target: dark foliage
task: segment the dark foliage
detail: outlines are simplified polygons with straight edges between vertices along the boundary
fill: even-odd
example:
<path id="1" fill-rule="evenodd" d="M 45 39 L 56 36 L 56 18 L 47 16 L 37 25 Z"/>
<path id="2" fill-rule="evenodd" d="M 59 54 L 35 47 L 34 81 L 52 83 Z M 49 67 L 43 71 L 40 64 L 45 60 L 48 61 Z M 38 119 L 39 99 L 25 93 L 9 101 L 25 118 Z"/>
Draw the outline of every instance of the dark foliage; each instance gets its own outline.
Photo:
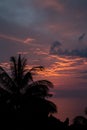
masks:
<path id="1" fill-rule="evenodd" d="M 50 93 L 50 88 L 53 88 L 53 84 L 49 81 L 45 80 L 34 81 L 33 78 L 33 74 L 34 74 L 38 71 L 43 71 L 45 67 L 41 66 L 37 66 L 30 69 L 26 69 L 27 61 L 24 57 L 22 59 L 20 54 L 18 58 L 14 57 L 11 57 L 10 59 L 10 63 L 11 77 L 0 65 L 0 113 L 1 121 L 3 122 L 7 122 L 12 121 L 13 123 L 20 124 L 20 121 L 22 124 L 20 125 L 26 124 L 24 127 L 28 124 L 25 123 L 30 122 L 29 124 L 31 124 L 37 122 L 38 125 L 38 121 L 42 122 L 43 119 L 47 119 L 49 114 L 52 113 L 57 112 L 57 109 L 55 104 L 47 99 L 49 97 L 53 95 L 51 94 Z"/>

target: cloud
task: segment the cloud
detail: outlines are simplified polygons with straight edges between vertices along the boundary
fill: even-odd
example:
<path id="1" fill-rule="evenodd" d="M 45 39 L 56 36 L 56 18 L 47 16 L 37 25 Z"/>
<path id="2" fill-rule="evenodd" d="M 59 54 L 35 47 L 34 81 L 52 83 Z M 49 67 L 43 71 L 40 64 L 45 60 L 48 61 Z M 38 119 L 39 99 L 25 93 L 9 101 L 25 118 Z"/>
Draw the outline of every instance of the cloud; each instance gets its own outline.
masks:
<path id="1" fill-rule="evenodd" d="M 7 71 L 10 67 L 10 64 L 7 62 L 2 62 L 4 63 L 0 63 L 0 66 L 6 69 Z"/>
<path id="2" fill-rule="evenodd" d="M 87 80 L 87 70 L 85 69 L 86 70 L 82 70 L 78 71 L 78 76 L 75 78 L 79 78 L 82 79 Z"/>
<path id="3" fill-rule="evenodd" d="M 50 53 L 51 53 L 55 54 L 59 49 L 61 45 L 61 44 L 59 41 L 55 41 L 52 45 L 50 49 Z"/>
<path id="4" fill-rule="evenodd" d="M 67 98 L 73 98 L 71 97 L 75 98 L 79 98 L 78 97 L 82 98 L 87 97 L 87 90 L 82 90 L 76 89 L 78 90 L 75 89 L 73 90 L 55 90 L 55 97 L 56 97 L 60 98 L 58 97 L 62 98 L 60 97 Z"/>
<path id="5" fill-rule="evenodd" d="M 34 35 L 37 36 L 39 41 L 37 41 L 45 44 L 45 43 L 49 44 L 50 42 L 55 40 L 58 37 L 62 39 L 66 38 L 65 34 L 69 34 L 67 38 L 72 38 L 73 34 L 75 36 L 77 31 L 77 34 L 81 34 L 79 33 L 84 31 L 83 30 L 86 32 L 87 24 L 86 11 L 87 13 L 86 8 L 87 2 L 83 0 L 84 1 L 77 0 L 75 1 L 71 0 L 67 0 L 67 2 L 66 2 L 63 0 L 35 0 L 14 0 L 16 1 L 8 0 L 9 1 L 3 0 L 4 1 L 0 1 L 0 16 L 10 24 L 11 22 L 11 26 L 9 30 L 10 33 L 12 29 L 16 36 L 16 32 L 14 26 L 14 22 L 17 26 L 21 26 L 27 29 L 29 31 L 25 31 L 31 35 L 31 33 L 34 37 Z M 23 30 L 20 32 L 22 36 L 23 38 L 25 34 L 25 32 L 23 34 Z M 4 24 L 3 26 L 3 30 L 5 30 Z M 52 28 L 49 27 L 54 27 L 54 29 Z M 70 36 L 71 33 L 71 37 Z"/>
<path id="6" fill-rule="evenodd" d="M 61 43 L 59 42 L 54 42 L 50 48 L 50 54 L 61 56 L 66 56 L 79 57 L 87 58 L 87 46 L 85 49 L 84 45 L 82 49 L 81 48 L 79 49 L 71 49 L 73 50 L 65 49 L 63 48 Z M 81 38 L 80 37 L 80 39 L 81 39 Z"/>
<path id="7" fill-rule="evenodd" d="M 82 41 L 84 38 L 86 34 L 87 33 L 83 33 L 78 39 L 80 41 Z"/>
<path id="8" fill-rule="evenodd" d="M 84 79 L 82 80 L 87 80 L 87 74 L 84 75 L 82 75 L 75 78 L 77 78 Z"/>
<path id="9" fill-rule="evenodd" d="M 28 38 L 24 40 L 16 37 L 10 36 L 4 34 L 0 34 L 0 39 L 5 39 L 13 41 L 20 43 L 27 43 L 25 44 L 30 43 L 35 40 L 32 38 Z"/>
<path id="10" fill-rule="evenodd" d="M 19 51 L 18 53 L 17 51 L 17 54 L 26 55 L 30 52 L 25 51 L 27 52 L 23 51 Z"/>

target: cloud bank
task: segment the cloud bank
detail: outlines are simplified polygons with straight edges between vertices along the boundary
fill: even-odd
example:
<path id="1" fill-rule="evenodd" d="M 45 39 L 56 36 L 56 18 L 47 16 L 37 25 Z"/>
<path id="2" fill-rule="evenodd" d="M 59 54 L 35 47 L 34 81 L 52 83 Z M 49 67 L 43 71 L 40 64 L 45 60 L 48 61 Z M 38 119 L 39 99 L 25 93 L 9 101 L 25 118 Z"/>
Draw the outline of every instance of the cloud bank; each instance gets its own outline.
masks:
<path id="1" fill-rule="evenodd" d="M 79 57 L 87 58 L 87 47 L 80 48 L 78 49 L 79 48 L 68 50 L 70 49 L 65 49 L 62 47 L 62 43 L 58 42 L 60 41 L 55 41 L 57 42 L 54 42 L 50 48 L 50 54 L 61 56 L 66 56 Z M 79 38 L 82 39 L 83 39 L 83 35 Z"/>

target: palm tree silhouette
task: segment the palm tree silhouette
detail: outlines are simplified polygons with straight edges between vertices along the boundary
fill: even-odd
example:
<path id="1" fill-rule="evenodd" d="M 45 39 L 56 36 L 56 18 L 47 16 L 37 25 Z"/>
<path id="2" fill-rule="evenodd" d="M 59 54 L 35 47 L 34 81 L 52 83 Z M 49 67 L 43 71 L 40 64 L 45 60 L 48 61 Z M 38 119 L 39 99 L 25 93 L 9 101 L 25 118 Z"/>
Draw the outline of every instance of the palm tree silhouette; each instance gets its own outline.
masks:
<path id="1" fill-rule="evenodd" d="M 36 107 L 38 103 L 38 107 L 36 108 L 41 108 L 43 111 L 43 107 L 40 105 L 42 101 L 42 106 L 45 106 L 45 111 L 47 114 L 48 115 L 49 113 L 53 113 L 57 111 L 56 105 L 50 101 L 47 100 L 47 96 L 48 97 L 52 96 L 49 91 L 51 87 L 52 88 L 53 88 L 53 84 L 50 81 L 46 80 L 42 80 L 34 81 L 33 78 L 33 73 L 34 75 L 37 71 L 41 71 L 45 69 L 44 68 L 43 66 L 37 66 L 30 69 L 27 69 L 27 60 L 24 56 L 23 59 L 20 54 L 17 58 L 13 56 L 10 59 L 11 65 L 10 63 L 11 77 L 0 65 L 0 98 L 0 103 L 2 103 L 2 107 L 1 111 L 3 110 L 3 106 L 4 107 L 7 113 L 12 112 L 13 112 L 15 116 L 15 114 L 16 112 L 19 116 L 24 113 L 26 115 L 25 113 L 28 113 L 29 109 L 32 110 L 32 107 L 35 107 L 32 104 L 32 100 Z M 27 112 L 24 112 L 25 110 Z M 36 101 L 36 105 L 35 103 Z"/>

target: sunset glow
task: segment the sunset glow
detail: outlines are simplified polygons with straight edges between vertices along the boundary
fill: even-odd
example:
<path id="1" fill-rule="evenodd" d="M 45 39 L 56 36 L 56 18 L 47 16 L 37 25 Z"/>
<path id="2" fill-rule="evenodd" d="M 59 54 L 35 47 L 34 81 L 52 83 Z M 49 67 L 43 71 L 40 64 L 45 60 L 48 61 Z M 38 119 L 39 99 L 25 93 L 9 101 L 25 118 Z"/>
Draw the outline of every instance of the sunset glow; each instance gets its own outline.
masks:
<path id="1" fill-rule="evenodd" d="M 44 66 L 45 70 L 43 71 L 38 71 L 36 75 L 33 75 L 34 80 L 41 79 L 46 79 L 50 81 L 54 84 L 54 88 L 53 92 L 55 95 L 54 94 L 54 99 L 58 104 L 57 98 L 58 100 L 58 96 L 62 98 L 74 98 L 74 92 L 76 94 L 75 98 L 81 98 L 85 97 L 86 102 L 87 100 L 87 0 L 43 0 L 7 0 L 9 1 L 4 0 L 2 1 L 0 0 L 0 65 L 9 72 L 10 63 L 9 58 L 10 60 L 10 56 L 18 56 L 18 54 L 20 54 L 25 57 L 28 61 L 27 69 L 31 69 L 34 66 Z"/>

